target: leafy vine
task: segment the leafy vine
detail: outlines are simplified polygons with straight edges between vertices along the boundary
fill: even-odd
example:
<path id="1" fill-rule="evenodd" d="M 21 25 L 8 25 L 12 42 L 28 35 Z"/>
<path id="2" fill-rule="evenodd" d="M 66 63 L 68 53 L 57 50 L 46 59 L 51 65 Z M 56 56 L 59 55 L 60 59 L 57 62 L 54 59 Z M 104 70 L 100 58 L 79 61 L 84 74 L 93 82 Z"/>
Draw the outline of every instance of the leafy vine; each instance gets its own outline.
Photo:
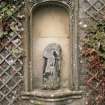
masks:
<path id="1" fill-rule="evenodd" d="M 1 42 L 5 39 L 9 39 L 6 37 L 10 36 L 11 37 L 15 37 L 17 35 L 21 35 L 19 36 L 21 40 L 22 37 L 23 36 L 21 36 L 24 30 L 22 22 L 23 22 L 24 16 L 24 14 L 23 16 L 21 12 L 23 5 L 24 7 L 24 0 L 23 1 L 19 0 L 0 0 L 0 42 Z M 14 52 L 20 52 L 20 50 L 16 51 L 18 50 L 14 48 L 14 50 L 12 47 L 11 52 L 13 51 Z M 1 50 L 4 45 L 1 44 L 5 44 L 5 42 L 4 42 L 0 44 Z M 17 39 L 13 42 L 19 41 L 19 39 Z M 17 43 L 18 45 L 18 42 Z"/>
<path id="2" fill-rule="evenodd" d="M 16 20 L 18 20 L 24 17 L 22 17 L 22 16 L 18 14 L 18 12 L 22 7 L 24 5 L 24 1 L 23 3 L 19 0 L 0 0 L 0 38 L 2 38 L 2 37 L 7 35 L 11 33 L 12 31 L 16 31 L 14 32 L 18 31 L 22 31 L 23 29 L 21 24 L 22 23 Z"/>
<path id="3" fill-rule="evenodd" d="M 0 89 L 1 89 L 0 93 L 3 93 L 1 94 L 0 95 L 0 104 L 4 105 L 18 103 L 20 100 L 20 91 L 22 90 L 23 84 L 23 55 L 24 55 L 22 42 L 23 38 L 24 30 L 23 23 L 25 18 L 24 17 L 23 12 L 24 4 L 24 0 L 0 0 Z M 10 88 L 11 88 L 11 91 L 7 90 Z M 14 82 L 11 80 L 15 80 Z M 15 86 L 15 88 L 12 87 Z M 9 88 L 4 88 L 7 87 Z M 6 99 L 8 100 L 5 100 Z"/>
<path id="4" fill-rule="evenodd" d="M 92 25 L 87 28 L 86 33 L 87 34 L 84 39 L 83 42 L 82 56 L 86 59 L 86 63 L 88 71 L 87 70 L 88 74 L 88 77 L 86 83 L 86 85 L 89 91 L 88 91 L 89 93 L 87 97 L 87 100 L 86 105 L 105 105 L 105 21 L 100 21 L 96 23 L 97 24 Z"/>

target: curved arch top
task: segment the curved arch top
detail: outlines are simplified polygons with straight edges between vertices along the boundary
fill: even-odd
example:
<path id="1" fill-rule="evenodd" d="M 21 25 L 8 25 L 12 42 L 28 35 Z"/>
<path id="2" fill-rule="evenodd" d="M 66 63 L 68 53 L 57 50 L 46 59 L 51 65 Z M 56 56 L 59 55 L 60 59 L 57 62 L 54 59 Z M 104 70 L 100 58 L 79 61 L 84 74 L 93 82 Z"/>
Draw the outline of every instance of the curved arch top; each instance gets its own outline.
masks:
<path id="1" fill-rule="evenodd" d="M 40 6 L 43 6 L 47 4 L 52 4 L 63 7 L 64 8 L 65 8 L 69 13 L 71 9 L 71 5 L 69 5 L 69 3 L 65 1 L 53 0 L 42 0 L 38 2 L 33 2 L 33 4 L 31 8 L 31 12 L 36 8 Z"/>
<path id="2" fill-rule="evenodd" d="M 69 37 L 70 32 L 69 34 L 69 32 L 70 28 L 69 30 L 70 26 L 69 28 L 70 21 L 69 16 L 69 12 L 66 11 L 65 8 L 63 8 L 60 6 L 53 4 L 47 4 L 39 6 L 35 9 L 33 9 L 32 14 L 31 20 L 32 24 L 31 24 L 32 26 L 30 30 L 32 30 L 34 36 L 36 33 L 36 36 L 43 36 L 43 37 L 47 36 L 45 37 L 49 36 L 54 37 L 54 36 L 58 37 L 66 35 L 66 37 Z"/>

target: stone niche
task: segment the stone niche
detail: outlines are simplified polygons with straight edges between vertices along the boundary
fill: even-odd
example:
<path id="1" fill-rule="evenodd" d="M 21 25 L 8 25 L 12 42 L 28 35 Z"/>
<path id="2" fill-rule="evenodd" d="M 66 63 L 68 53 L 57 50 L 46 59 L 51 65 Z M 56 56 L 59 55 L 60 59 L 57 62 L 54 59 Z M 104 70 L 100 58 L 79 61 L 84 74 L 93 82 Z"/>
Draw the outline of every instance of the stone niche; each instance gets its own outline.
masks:
<path id="1" fill-rule="evenodd" d="M 33 66 L 32 71 L 33 78 L 32 79 L 32 87 L 33 89 L 37 88 L 41 88 L 42 86 L 43 67 L 44 61 L 43 56 L 44 50 L 49 44 L 54 43 L 58 44 L 61 46 L 62 54 L 60 73 L 60 88 L 69 88 L 71 79 L 70 79 L 72 75 L 71 65 L 71 61 L 70 59 L 72 58 L 71 53 L 72 47 L 71 49 L 71 44 L 72 44 L 70 40 L 71 36 L 69 24 L 70 22 L 69 18 L 69 14 L 67 10 L 61 6 L 57 6 L 53 4 L 48 4 L 46 5 L 40 6 L 34 9 L 33 8 L 32 15 L 32 62 Z"/>
<path id="2" fill-rule="evenodd" d="M 31 12 L 28 16 L 27 20 L 28 40 L 28 61 L 30 65 L 26 65 L 25 78 L 25 92 L 23 93 L 23 97 L 27 98 L 27 96 L 29 100 L 34 100 L 34 102 L 38 101 L 49 102 L 54 102 L 64 100 L 75 98 L 81 98 L 81 91 L 77 91 L 73 90 L 73 62 L 73 46 L 72 17 L 72 13 L 71 13 L 69 5 L 62 2 L 58 2 L 54 0 L 48 0 L 41 3 L 37 3 L 32 7 Z"/>

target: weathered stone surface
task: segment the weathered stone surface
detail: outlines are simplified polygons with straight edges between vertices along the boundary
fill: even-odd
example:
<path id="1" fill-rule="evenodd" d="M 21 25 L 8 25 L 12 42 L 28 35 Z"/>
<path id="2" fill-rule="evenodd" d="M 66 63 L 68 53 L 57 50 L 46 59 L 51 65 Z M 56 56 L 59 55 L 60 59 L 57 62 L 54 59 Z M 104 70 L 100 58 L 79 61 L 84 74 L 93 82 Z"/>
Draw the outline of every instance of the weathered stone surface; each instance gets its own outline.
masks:
<path id="1" fill-rule="evenodd" d="M 61 65 L 60 67 L 61 61 L 61 49 L 60 45 L 59 45 L 55 43 L 50 43 L 52 44 L 48 44 L 48 45 L 44 50 L 43 56 L 44 60 L 43 71 L 43 87 L 46 89 L 58 89 L 56 88 L 60 87 L 60 69 Z"/>

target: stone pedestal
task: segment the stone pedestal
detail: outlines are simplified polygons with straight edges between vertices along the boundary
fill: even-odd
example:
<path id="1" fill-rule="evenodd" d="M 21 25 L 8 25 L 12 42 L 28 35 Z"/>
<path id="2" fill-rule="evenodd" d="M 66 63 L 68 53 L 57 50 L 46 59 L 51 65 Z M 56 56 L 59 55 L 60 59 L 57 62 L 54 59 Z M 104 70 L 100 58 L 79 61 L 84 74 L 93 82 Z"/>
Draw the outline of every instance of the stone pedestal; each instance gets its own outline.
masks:
<path id="1" fill-rule="evenodd" d="M 50 105 L 48 104 L 53 105 L 82 105 L 84 104 L 80 104 L 81 100 L 83 100 L 82 93 L 82 91 L 71 91 L 68 89 L 53 90 L 40 90 L 39 89 L 29 92 L 25 92 L 22 94 L 22 98 L 30 101 L 31 104 L 36 105 Z"/>

